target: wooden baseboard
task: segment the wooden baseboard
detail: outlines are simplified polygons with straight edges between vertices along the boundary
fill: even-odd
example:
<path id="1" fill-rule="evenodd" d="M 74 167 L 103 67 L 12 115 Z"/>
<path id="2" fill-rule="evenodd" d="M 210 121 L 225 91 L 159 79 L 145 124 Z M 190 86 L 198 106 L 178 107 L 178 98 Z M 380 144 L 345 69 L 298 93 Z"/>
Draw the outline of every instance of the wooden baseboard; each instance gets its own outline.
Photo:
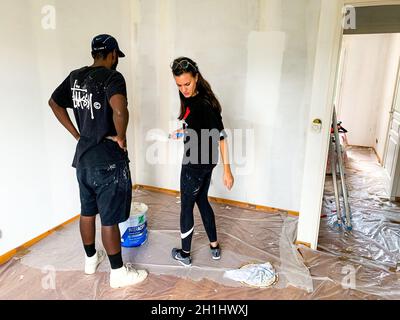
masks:
<path id="1" fill-rule="evenodd" d="M 309 243 L 304 242 L 300 241 L 295 241 L 295 244 L 298 245 L 303 245 L 307 247 L 311 248 L 311 244 Z"/>
<path id="2" fill-rule="evenodd" d="M 145 190 L 157 192 L 171 195 L 178 196 L 180 195 L 180 192 L 178 191 L 162 188 L 152 186 L 137 184 L 136 183 L 133 187 L 134 191 L 136 189 L 145 189 Z"/>
<path id="3" fill-rule="evenodd" d="M 4 264 L 17 254 L 23 251 L 24 251 L 30 247 L 48 236 L 54 232 L 62 228 L 67 225 L 76 220 L 81 216 L 79 215 L 76 216 L 59 225 L 31 240 L 12 250 L 0 256 L 0 265 Z"/>
<path id="4" fill-rule="evenodd" d="M 299 217 L 299 212 L 288 210 L 259 205 L 253 204 L 232 200 L 215 197 L 209 197 L 210 200 L 216 203 L 230 205 L 237 207 L 259 211 L 275 213 L 280 212 L 285 212 L 289 215 Z M 135 184 L 132 189 L 142 189 L 157 192 L 168 194 L 176 196 L 180 195 L 179 191 L 162 188 L 147 185 Z"/>
<path id="5" fill-rule="evenodd" d="M 351 144 L 346 145 L 349 147 L 360 148 L 366 149 L 371 148 L 373 147 L 367 146 L 357 145 Z"/>

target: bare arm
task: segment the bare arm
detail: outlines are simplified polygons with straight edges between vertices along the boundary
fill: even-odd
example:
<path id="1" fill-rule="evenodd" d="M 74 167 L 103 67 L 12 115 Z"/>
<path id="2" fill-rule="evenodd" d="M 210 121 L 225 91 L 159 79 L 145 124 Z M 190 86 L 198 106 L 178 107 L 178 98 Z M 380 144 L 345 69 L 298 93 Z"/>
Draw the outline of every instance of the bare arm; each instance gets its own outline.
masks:
<path id="1" fill-rule="evenodd" d="M 126 150 L 127 146 L 126 145 L 126 132 L 128 124 L 129 118 L 129 112 L 127 106 L 127 101 L 126 97 L 120 94 L 115 94 L 110 99 L 110 105 L 113 110 L 113 121 L 117 132 L 117 136 L 111 138 L 116 142 L 117 142 L 122 149 Z"/>
<path id="2" fill-rule="evenodd" d="M 232 188 L 234 183 L 234 179 L 231 171 L 229 157 L 229 153 L 228 144 L 226 140 L 226 139 L 220 141 L 220 150 L 222 161 L 224 167 L 224 171 L 223 176 L 224 184 L 230 191 Z"/>
<path id="3" fill-rule="evenodd" d="M 80 136 L 79 132 L 77 130 L 72 122 L 66 109 L 60 106 L 51 98 L 49 101 L 49 105 L 58 120 L 72 135 L 76 140 L 79 140 Z"/>

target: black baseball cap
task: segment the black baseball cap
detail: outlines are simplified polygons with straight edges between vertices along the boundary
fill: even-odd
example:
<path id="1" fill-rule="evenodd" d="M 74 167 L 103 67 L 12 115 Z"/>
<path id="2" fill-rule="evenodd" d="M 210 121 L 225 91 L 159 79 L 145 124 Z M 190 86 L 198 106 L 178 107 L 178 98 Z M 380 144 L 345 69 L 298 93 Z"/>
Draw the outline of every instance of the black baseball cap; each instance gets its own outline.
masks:
<path id="1" fill-rule="evenodd" d="M 102 34 L 94 37 L 92 41 L 91 48 L 92 46 L 92 53 L 101 52 L 110 52 L 116 49 L 119 57 L 125 57 L 125 55 L 119 48 L 119 47 L 118 43 L 116 39 L 110 35 L 106 34 Z"/>

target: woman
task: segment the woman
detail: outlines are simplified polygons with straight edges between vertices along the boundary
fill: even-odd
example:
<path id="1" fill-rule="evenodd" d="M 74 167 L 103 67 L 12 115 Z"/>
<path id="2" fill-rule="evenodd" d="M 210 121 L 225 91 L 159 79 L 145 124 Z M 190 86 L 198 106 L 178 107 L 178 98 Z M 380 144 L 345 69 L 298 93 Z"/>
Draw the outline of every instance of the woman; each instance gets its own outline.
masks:
<path id="1" fill-rule="evenodd" d="M 220 147 L 222 161 L 224 166 L 223 183 L 230 191 L 234 182 L 230 167 L 228 156 L 228 148 L 221 115 L 222 109 L 209 84 L 202 76 L 196 63 L 187 57 L 182 57 L 173 61 L 171 67 L 173 75 L 179 90 L 181 104 L 179 120 L 183 121 L 183 127 L 172 134 L 172 138 L 177 139 L 183 135 L 185 149 L 180 180 L 181 202 L 181 211 L 180 222 L 182 245 L 181 249 L 174 248 L 171 256 L 185 266 L 191 266 L 190 250 L 194 227 L 193 209 L 195 204 L 198 206 L 204 226 L 210 242 L 210 250 L 212 258 L 216 260 L 220 259 L 221 251 L 217 238 L 214 212 L 208 200 L 208 192 L 213 170 L 218 162 L 218 147 Z"/>

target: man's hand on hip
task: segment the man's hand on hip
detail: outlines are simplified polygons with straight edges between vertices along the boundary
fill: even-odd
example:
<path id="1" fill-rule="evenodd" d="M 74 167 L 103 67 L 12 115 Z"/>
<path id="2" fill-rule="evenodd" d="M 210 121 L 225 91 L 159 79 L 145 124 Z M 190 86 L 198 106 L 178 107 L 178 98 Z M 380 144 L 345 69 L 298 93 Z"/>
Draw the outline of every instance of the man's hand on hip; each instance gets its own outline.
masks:
<path id="1" fill-rule="evenodd" d="M 117 143 L 118 143 L 119 147 L 125 151 L 126 153 L 127 149 L 127 142 L 126 138 L 124 139 L 121 138 L 117 136 L 109 136 L 111 137 L 106 137 L 109 139 Z"/>

